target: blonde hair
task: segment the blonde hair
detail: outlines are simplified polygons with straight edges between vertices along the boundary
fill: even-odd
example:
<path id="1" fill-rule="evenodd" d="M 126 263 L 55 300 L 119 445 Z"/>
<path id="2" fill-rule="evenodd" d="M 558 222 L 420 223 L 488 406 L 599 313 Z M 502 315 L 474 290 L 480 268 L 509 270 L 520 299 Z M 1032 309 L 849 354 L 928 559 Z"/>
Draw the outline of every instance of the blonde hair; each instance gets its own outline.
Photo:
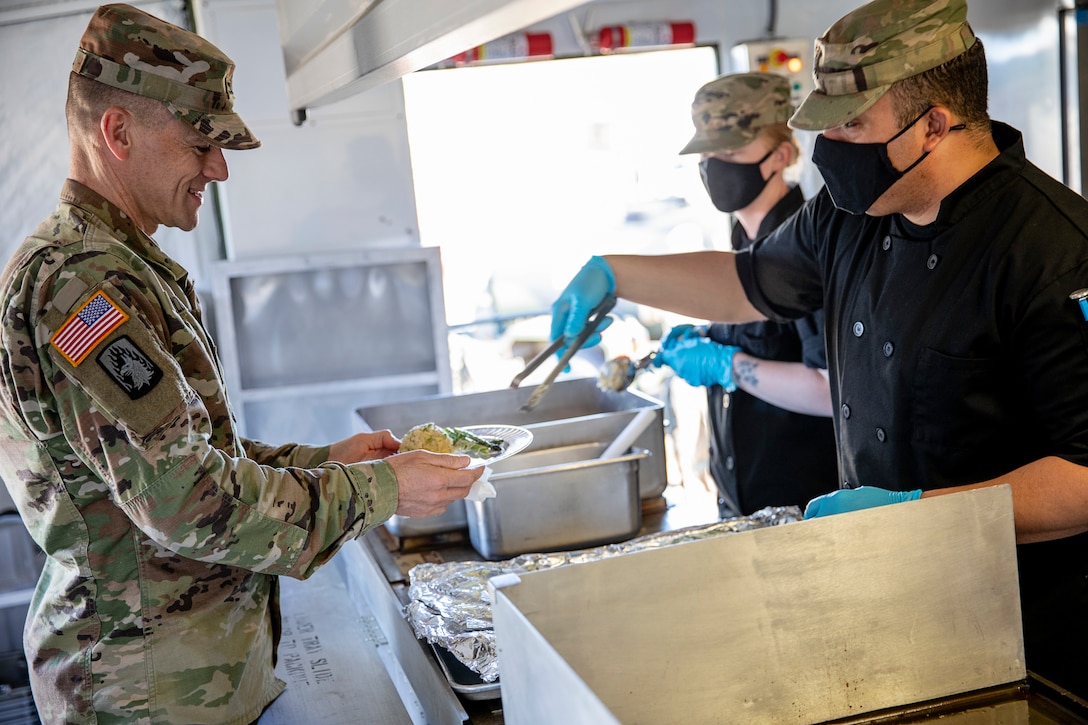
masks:
<path id="1" fill-rule="evenodd" d="M 771 142 L 772 148 L 776 148 L 784 142 L 788 142 L 793 150 L 793 156 L 788 166 L 792 166 L 798 163 L 801 159 L 802 153 L 801 148 L 796 138 L 787 123 L 780 123 L 766 126 L 760 129 L 760 133 L 765 135 Z"/>

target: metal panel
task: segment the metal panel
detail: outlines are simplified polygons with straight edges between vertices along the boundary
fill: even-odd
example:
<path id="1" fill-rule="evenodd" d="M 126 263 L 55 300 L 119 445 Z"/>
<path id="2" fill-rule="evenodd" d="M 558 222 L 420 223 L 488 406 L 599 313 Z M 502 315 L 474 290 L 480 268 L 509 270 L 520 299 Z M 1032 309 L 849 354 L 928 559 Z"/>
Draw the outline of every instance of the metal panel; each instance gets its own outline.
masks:
<path id="1" fill-rule="evenodd" d="M 575 566 L 524 574 L 515 585 L 494 588 L 493 613 L 503 671 L 503 708 L 511 722 L 543 722 L 532 715 L 550 701 L 566 674 L 542 666 L 537 631 L 621 722 L 683 722 L 815 723 L 1023 680 L 1025 675 L 1010 489 L 1004 485 L 753 531 Z M 574 709 L 553 722 L 586 722 Z M 537 668 L 529 680 L 516 674 L 525 667 Z"/>
<path id="2" fill-rule="evenodd" d="M 282 23 L 281 38 L 289 47 L 285 59 L 290 107 L 295 111 L 341 99 L 431 65 L 473 47 L 585 4 L 586 0 L 384 0 L 371 6 L 373 0 L 358 0 L 358 6 L 370 8 L 345 30 L 342 19 L 352 14 L 342 7 L 343 3 L 327 0 L 323 5 L 337 5 L 337 12 L 327 15 L 323 44 L 311 49 L 303 46 L 323 36 L 316 28 L 323 16 L 318 12 L 303 21 L 289 7 L 293 0 L 277 0 Z M 286 24 L 292 19 L 300 25 L 295 28 Z"/>
<path id="3" fill-rule="evenodd" d="M 236 401 L 235 407 L 245 436 L 267 440 L 291 440 L 321 444 L 347 437 L 353 432 L 352 411 L 361 404 L 386 402 L 397 395 L 406 398 L 450 391 L 452 385 L 443 301 L 440 251 L 436 248 L 392 248 L 331 255 L 315 255 L 220 263 L 214 266 L 217 322 L 227 385 Z"/>
<path id="4" fill-rule="evenodd" d="M 377 561 L 369 553 L 365 542 L 357 540 L 348 543 L 337 555 L 351 596 L 359 606 L 369 608 L 378 622 L 426 715 L 429 725 L 459 725 L 468 719 L 468 715 L 447 681 L 443 678 L 434 659 L 414 633 L 403 613 L 403 603 L 397 598 Z"/>
<path id="5" fill-rule="evenodd" d="M 356 600 L 353 605 L 340 572 L 335 565 L 326 565 L 305 581 L 281 577 L 280 585 L 283 632 L 279 645 L 276 675 L 287 683 L 286 691 L 270 705 L 258 720 L 259 725 L 292 725 L 299 723 L 336 725 L 355 721 L 364 712 L 368 721 L 392 725 L 409 725 L 413 722 L 379 653 L 380 644 L 369 637 L 363 621 L 372 616 L 364 604 Z"/>
<path id="6" fill-rule="evenodd" d="M 504 632 L 516 631 L 519 643 L 529 645 L 517 648 L 517 652 L 532 651 L 532 657 L 504 660 L 502 680 L 505 725 L 519 725 L 537 723 L 563 723 L 567 725 L 616 725 L 620 723 L 608 708 L 521 612 L 515 607 L 502 606 L 493 608 L 494 621 L 502 627 Z M 552 693 L 553 697 L 534 697 L 530 706 L 523 705 L 522 699 L 526 692 L 540 693 L 545 686 Z M 496 587 L 517 583 L 518 575 L 507 575 L 491 580 Z"/>

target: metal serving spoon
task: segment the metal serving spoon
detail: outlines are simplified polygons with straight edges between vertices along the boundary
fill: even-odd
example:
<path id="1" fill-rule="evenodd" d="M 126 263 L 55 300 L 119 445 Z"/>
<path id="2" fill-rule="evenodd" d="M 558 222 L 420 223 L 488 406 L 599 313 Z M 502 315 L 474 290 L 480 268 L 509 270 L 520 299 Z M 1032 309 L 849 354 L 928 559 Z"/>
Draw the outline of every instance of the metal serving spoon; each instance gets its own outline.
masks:
<path id="1" fill-rule="evenodd" d="M 629 356 L 619 356 L 607 361 L 598 370 L 598 388 L 604 391 L 613 392 L 621 392 L 627 389 L 633 382 L 638 372 L 653 365 L 658 352 L 654 351 L 637 361 L 633 361 Z"/>

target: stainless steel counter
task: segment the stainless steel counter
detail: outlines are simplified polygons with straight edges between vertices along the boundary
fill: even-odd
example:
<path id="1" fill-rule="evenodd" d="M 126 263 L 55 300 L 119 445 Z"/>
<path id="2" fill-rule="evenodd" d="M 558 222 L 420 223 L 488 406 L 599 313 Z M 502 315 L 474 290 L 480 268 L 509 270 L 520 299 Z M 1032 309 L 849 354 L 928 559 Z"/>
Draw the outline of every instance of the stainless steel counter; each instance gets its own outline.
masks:
<path id="1" fill-rule="evenodd" d="M 439 536 L 401 539 L 392 536 L 380 527 L 346 546 L 337 556 L 350 598 L 378 622 L 425 715 L 425 722 L 434 725 L 451 725 L 468 722 L 478 725 L 496 725 L 502 723 L 499 685 L 449 677 L 431 645 L 417 639 L 402 610 L 408 603 L 409 571 L 418 564 L 426 562 L 481 561 L 482 557 L 471 545 L 467 533 L 455 532 Z M 664 495 L 644 502 L 641 535 L 718 520 L 712 502 L 695 508 L 689 505 L 670 505 Z"/>
<path id="2" fill-rule="evenodd" d="M 321 568 L 307 581 L 280 578 L 283 632 L 278 652 L 277 676 L 288 684 L 285 692 L 271 704 L 259 719 L 259 725 L 341 725 L 364 722 L 386 725 L 411 725 L 414 721 L 405 704 L 407 689 L 404 683 L 395 683 L 390 675 L 388 644 L 376 620 L 366 606 L 349 598 L 344 571 L 335 561 Z"/>
<path id="3" fill-rule="evenodd" d="M 396 540 L 381 529 L 367 535 L 346 549 L 341 558 L 350 594 L 370 608 L 382 628 L 417 697 L 427 723 L 471 723 L 475 725 L 500 725 L 504 722 L 500 688 L 480 681 L 474 686 L 450 675 L 449 668 L 430 645 L 417 639 L 402 610 L 408 602 L 409 571 L 420 562 L 481 561 L 465 537 L 450 535 L 446 540 L 419 546 L 417 542 Z M 952 719 L 945 722 L 1088 723 L 1088 704 L 1036 678 L 1029 674 L 1026 681 L 980 692 L 973 692 L 936 702 L 918 703 L 841 722 L 862 723 L 909 723 L 937 717 Z M 642 533 L 653 533 L 716 520 L 710 512 L 705 521 L 693 521 L 691 507 L 675 506 L 667 509 L 665 498 L 646 508 Z"/>

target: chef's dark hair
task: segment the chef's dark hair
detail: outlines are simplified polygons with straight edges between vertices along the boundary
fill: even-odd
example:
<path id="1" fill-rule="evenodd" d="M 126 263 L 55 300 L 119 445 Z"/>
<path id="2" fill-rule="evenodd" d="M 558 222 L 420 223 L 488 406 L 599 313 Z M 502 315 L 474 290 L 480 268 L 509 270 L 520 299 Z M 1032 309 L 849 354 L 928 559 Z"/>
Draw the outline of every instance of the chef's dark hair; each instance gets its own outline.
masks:
<path id="1" fill-rule="evenodd" d="M 899 125 L 904 126 L 935 105 L 943 106 L 951 110 L 968 129 L 989 129 L 988 100 L 988 76 L 985 53 L 982 41 L 977 38 L 971 48 L 952 59 L 934 68 L 908 78 L 896 81 L 889 90 Z"/>

